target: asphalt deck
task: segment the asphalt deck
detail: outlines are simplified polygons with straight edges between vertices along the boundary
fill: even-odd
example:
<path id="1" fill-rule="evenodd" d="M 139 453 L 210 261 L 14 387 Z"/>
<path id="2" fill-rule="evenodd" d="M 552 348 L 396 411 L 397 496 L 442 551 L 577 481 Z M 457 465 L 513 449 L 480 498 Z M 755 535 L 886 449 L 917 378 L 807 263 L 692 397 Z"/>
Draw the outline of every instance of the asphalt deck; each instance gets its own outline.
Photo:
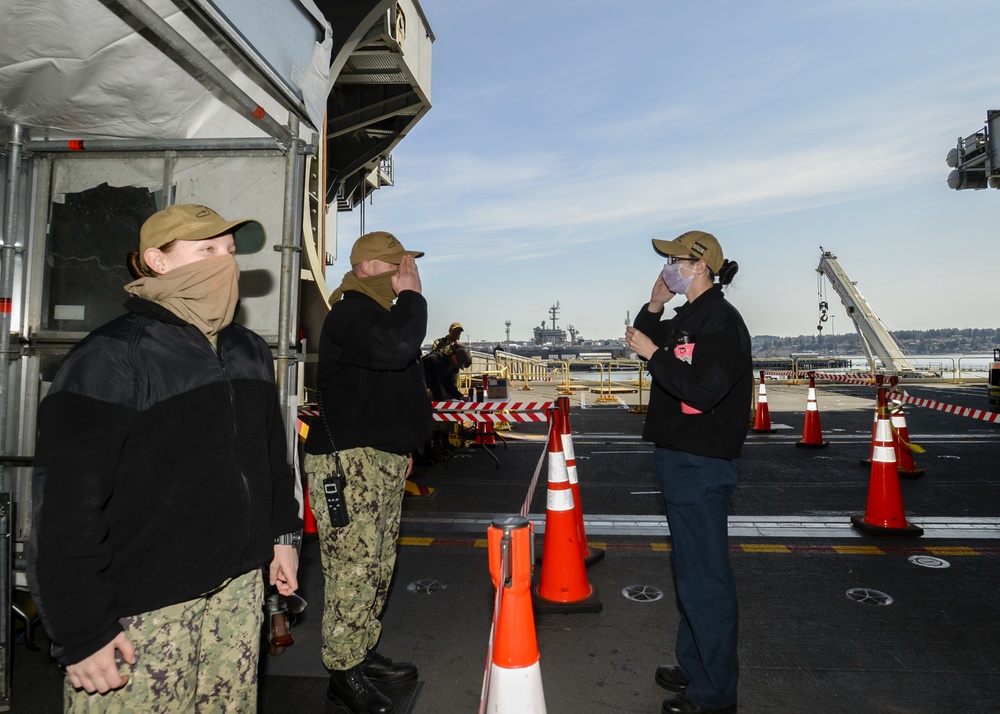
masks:
<path id="1" fill-rule="evenodd" d="M 922 537 L 866 536 L 850 526 L 850 516 L 864 516 L 871 467 L 859 463 L 870 455 L 875 390 L 858 384 L 818 384 L 817 399 L 826 449 L 800 448 L 806 403 L 805 384 L 766 383 L 773 434 L 750 434 L 739 465 L 740 484 L 731 502 L 731 548 L 741 604 L 739 712 L 746 714 L 769 712 L 866 713 L 996 712 L 1000 706 L 1000 517 L 1000 425 L 907 405 L 904 412 L 911 440 L 927 451 L 914 457 L 925 475 L 901 481 L 906 518 L 926 531 Z M 571 397 L 571 422 L 588 543 L 606 554 L 586 571 L 603 608 L 596 614 L 535 614 L 543 689 L 548 713 L 658 712 L 666 694 L 652 679 L 657 664 L 671 662 L 677 613 L 672 580 L 668 533 L 648 445 L 640 437 L 643 419 L 635 392 L 606 396 L 577 390 Z M 419 665 L 420 681 L 404 691 L 392 692 L 398 712 L 441 714 L 478 711 L 495 596 L 487 565 L 486 528 L 495 516 L 516 514 L 525 502 L 537 467 L 542 471 L 528 509 L 541 551 L 545 522 L 545 426 L 516 423 L 491 452 L 476 446 L 416 471 L 414 483 L 434 489 L 430 496 L 406 498 L 394 587 L 383 619 L 382 654 Z M 261 713 L 331 712 L 325 701 L 326 673 L 318 657 L 323 582 L 315 536 L 303 544 L 299 593 L 310 603 L 293 628 L 295 644 L 279 656 L 262 656 Z M 40 652 L 15 644 L 11 712 L 59 712 L 61 674 L 46 658 L 43 633 Z M 986 410 L 986 385 L 928 382 L 904 385 L 909 395 Z M 511 401 L 554 400 L 557 384 L 545 384 L 529 392 L 511 388 Z"/>

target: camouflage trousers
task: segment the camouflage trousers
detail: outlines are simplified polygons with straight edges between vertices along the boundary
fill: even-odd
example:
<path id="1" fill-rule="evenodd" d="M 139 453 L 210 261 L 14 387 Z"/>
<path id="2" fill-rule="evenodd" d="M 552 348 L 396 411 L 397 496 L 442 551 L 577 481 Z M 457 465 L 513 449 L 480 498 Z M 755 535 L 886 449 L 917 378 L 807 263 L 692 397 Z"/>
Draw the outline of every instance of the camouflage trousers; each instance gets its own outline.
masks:
<path id="1" fill-rule="evenodd" d="M 345 495 L 350 519 L 349 526 L 332 528 L 322 482 L 332 472 L 333 455 L 307 455 L 303 464 L 309 480 L 309 498 L 317 523 L 325 583 L 321 654 L 324 665 L 331 670 L 348 669 L 360 663 L 375 646 L 381 633 L 380 615 L 385 605 L 396 559 L 396 549 L 407 466 L 407 457 L 368 448 L 355 448 L 339 452 L 346 479 Z"/>
<path id="2" fill-rule="evenodd" d="M 119 671 L 130 679 L 123 688 L 104 694 L 90 694 L 73 688 L 67 676 L 64 686 L 64 711 L 72 714 L 95 713 L 110 714 L 251 713 L 256 711 L 258 658 L 263 614 L 263 582 L 260 569 L 225 582 L 217 589 L 198 598 L 119 620 L 135 649 L 136 665 L 130 665 L 119 658 Z"/>

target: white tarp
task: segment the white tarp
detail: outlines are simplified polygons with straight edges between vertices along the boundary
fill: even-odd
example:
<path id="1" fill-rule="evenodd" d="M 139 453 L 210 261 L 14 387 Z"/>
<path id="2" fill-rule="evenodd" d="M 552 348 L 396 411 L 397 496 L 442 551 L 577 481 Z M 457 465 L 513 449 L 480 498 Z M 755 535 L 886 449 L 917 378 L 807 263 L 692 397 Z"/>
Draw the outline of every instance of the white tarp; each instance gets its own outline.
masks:
<path id="1" fill-rule="evenodd" d="M 17 123 L 32 129 L 33 139 L 90 137 L 167 139 L 190 138 L 246 138 L 266 135 L 211 83 L 192 74 L 191 67 L 113 0 L 0 0 L 0 123 Z M 321 24 L 325 36 L 317 43 L 315 28 L 283 41 L 305 45 L 293 48 L 277 46 L 282 29 L 296 31 L 294 24 L 275 22 L 270 53 L 286 65 L 272 67 L 282 80 L 299 83 L 293 89 L 313 126 L 321 128 L 326 106 L 332 38 L 330 27 L 311 0 L 271 1 L 246 3 L 246 13 L 255 13 L 253 26 L 260 27 L 260 12 L 289 13 L 291 4 Z M 221 48 L 222 41 L 207 33 L 184 12 L 183 0 L 145 0 L 145 4 L 161 17 L 282 125 L 296 108 L 285 89 L 252 77 L 244 70 L 243 60 L 234 60 Z M 239 23 L 230 10 L 228 21 Z M 298 67 L 307 56 L 308 66 Z"/>

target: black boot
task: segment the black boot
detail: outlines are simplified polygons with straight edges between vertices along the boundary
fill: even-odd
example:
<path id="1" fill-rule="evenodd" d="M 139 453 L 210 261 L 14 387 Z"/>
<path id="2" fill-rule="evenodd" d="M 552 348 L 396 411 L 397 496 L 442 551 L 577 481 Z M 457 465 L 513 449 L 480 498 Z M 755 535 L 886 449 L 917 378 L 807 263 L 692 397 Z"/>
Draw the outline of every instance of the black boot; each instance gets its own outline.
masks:
<path id="1" fill-rule="evenodd" d="M 335 706 L 335 710 L 340 714 L 391 714 L 394 710 L 393 702 L 372 685 L 362 670 L 363 665 L 359 664 L 351 669 L 332 671 L 328 687 L 327 696 L 328 701 Z"/>
<path id="2" fill-rule="evenodd" d="M 415 681 L 418 677 L 417 668 L 412 664 L 404 662 L 395 662 L 373 650 L 361 665 L 366 677 L 372 682 L 380 686 L 397 686 Z"/>

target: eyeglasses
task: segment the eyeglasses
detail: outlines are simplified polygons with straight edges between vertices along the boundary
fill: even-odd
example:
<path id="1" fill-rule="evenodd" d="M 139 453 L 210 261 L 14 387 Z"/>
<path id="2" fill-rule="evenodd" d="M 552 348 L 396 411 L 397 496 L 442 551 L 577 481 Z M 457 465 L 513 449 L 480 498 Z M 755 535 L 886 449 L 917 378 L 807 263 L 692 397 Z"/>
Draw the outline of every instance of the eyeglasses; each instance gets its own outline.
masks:
<path id="1" fill-rule="evenodd" d="M 674 264 L 678 262 L 697 262 L 701 259 L 697 258 L 693 258 L 673 256 L 667 256 L 667 260 L 668 264 Z"/>

